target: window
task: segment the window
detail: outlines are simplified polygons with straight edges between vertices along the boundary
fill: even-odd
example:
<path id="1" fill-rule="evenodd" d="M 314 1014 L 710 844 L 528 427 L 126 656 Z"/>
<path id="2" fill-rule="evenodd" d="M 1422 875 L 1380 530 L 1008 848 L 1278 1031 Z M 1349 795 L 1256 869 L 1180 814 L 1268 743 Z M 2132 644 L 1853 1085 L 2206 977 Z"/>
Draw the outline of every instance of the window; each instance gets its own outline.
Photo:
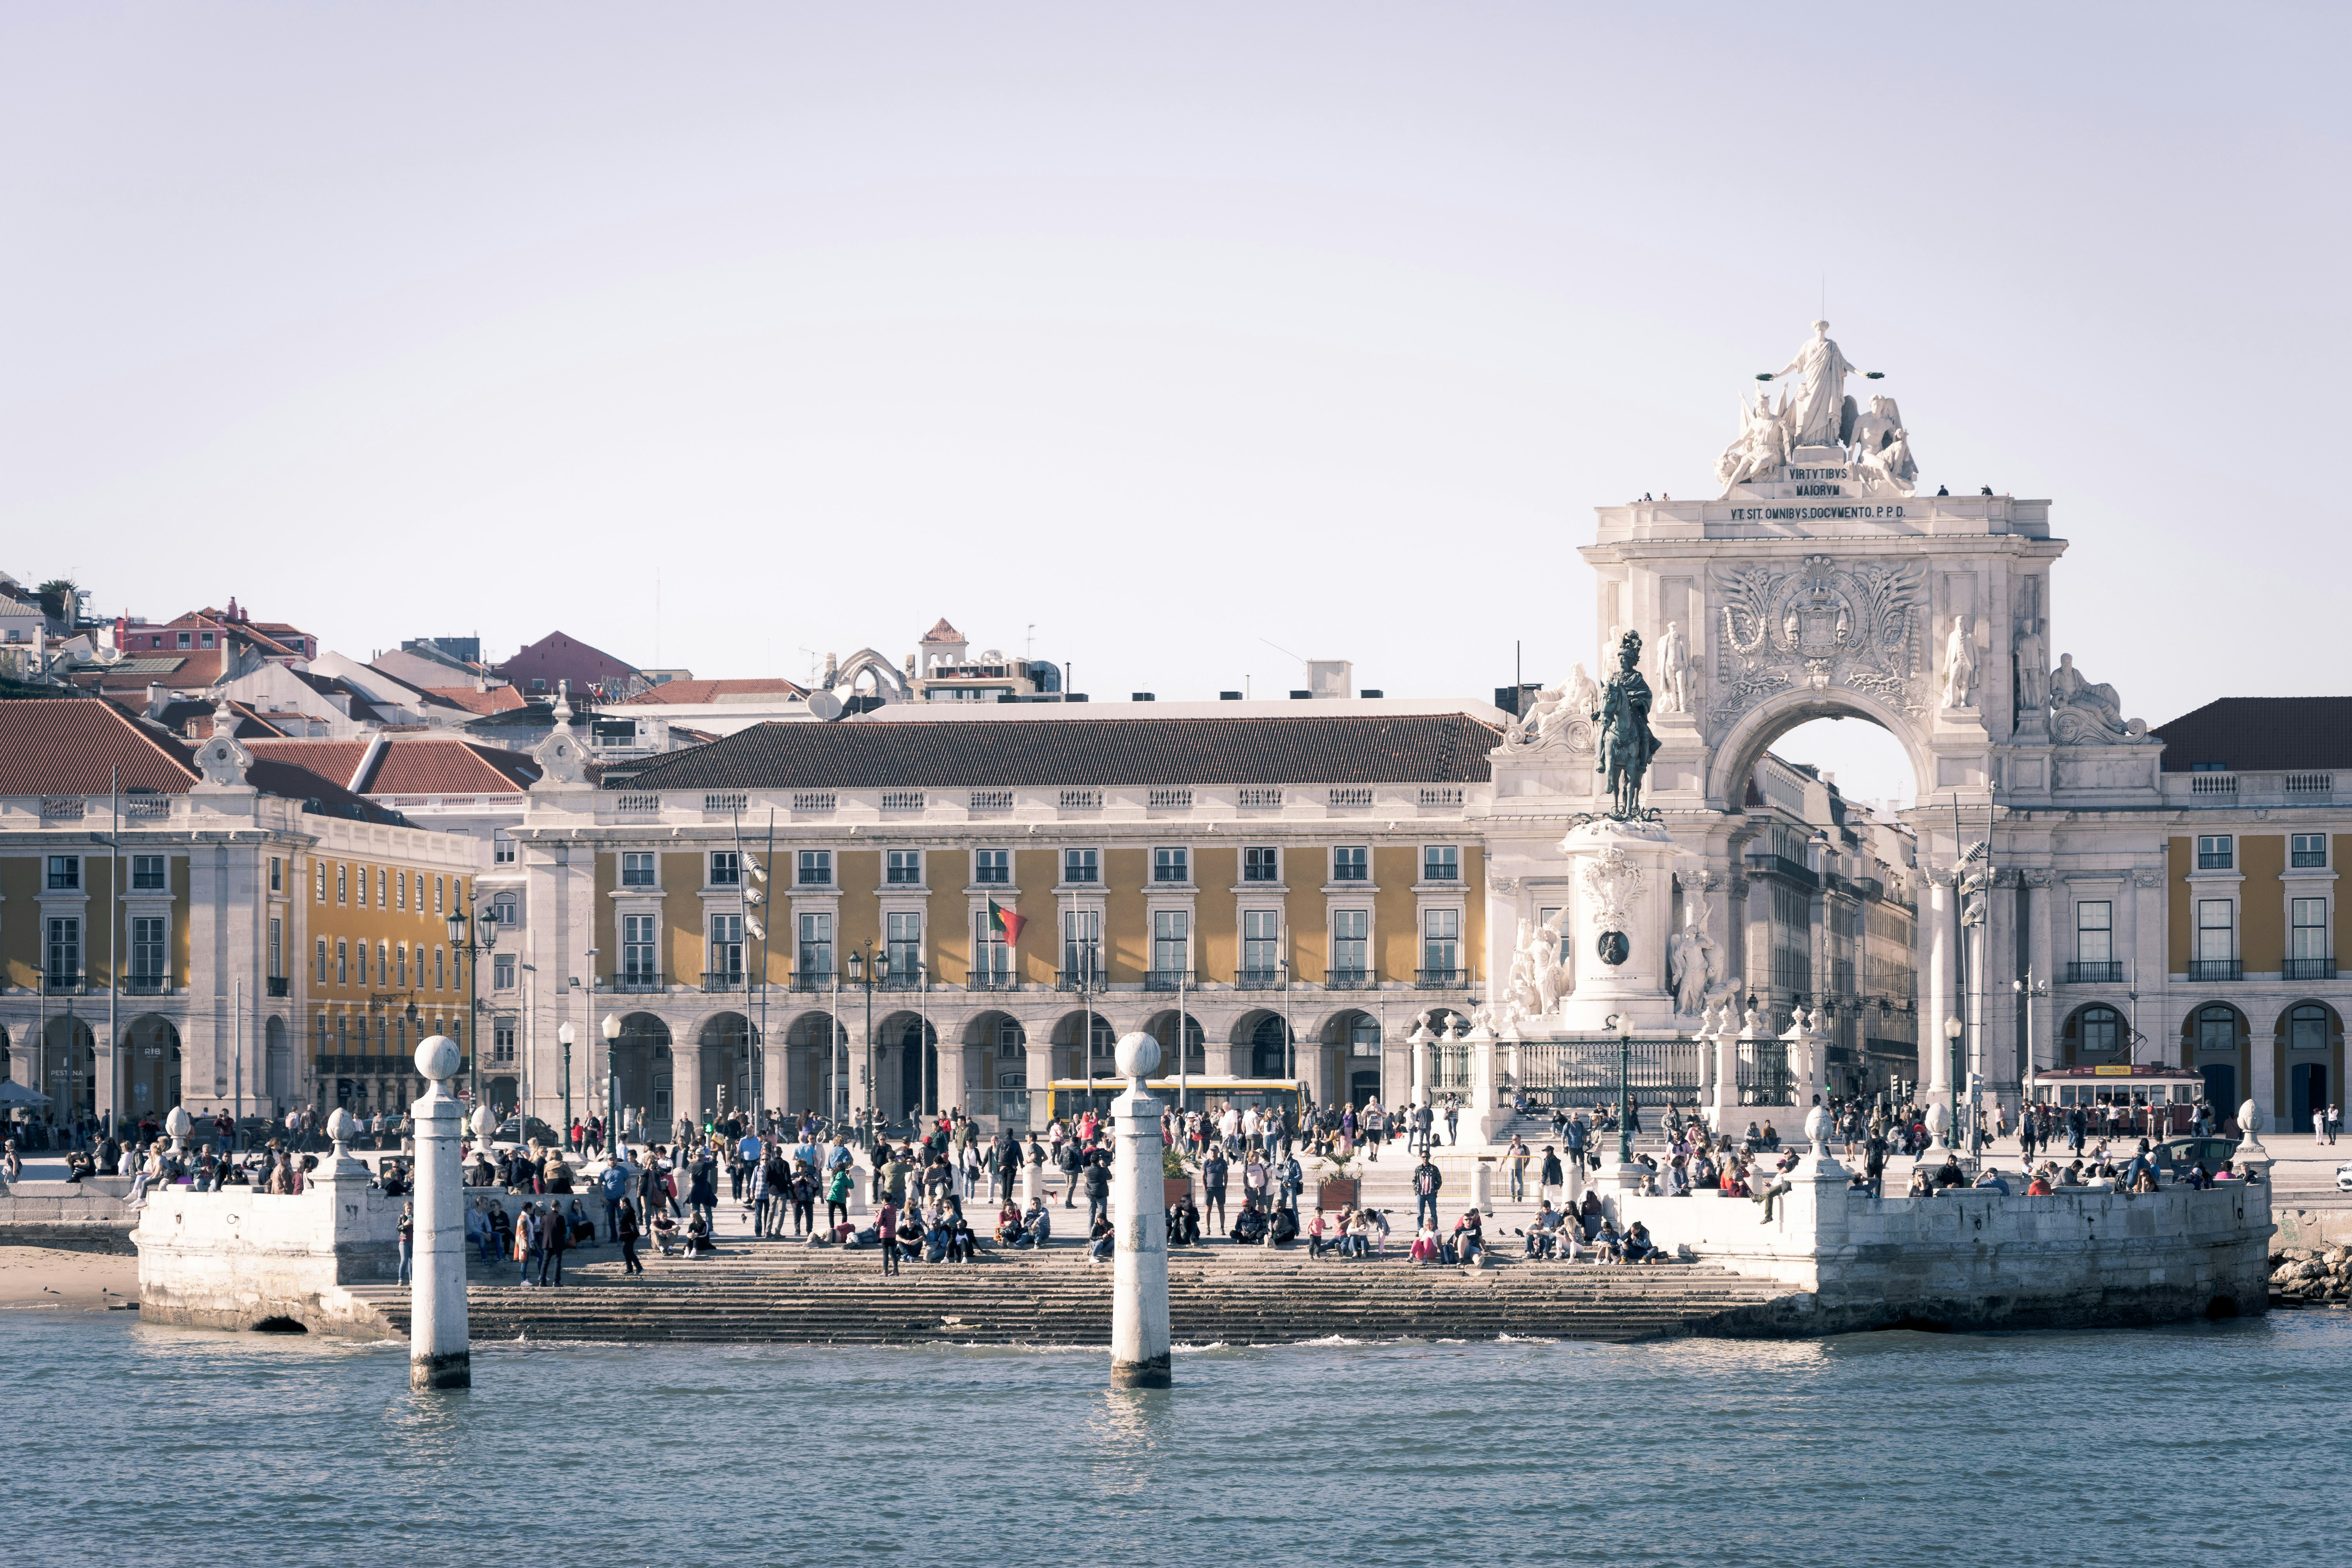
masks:
<path id="1" fill-rule="evenodd" d="M 51 890 L 78 890 L 82 887 L 80 857 L 72 855 L 54 855 L 47 857 L 47 886 Z"/>
<path id="2" fill-rule="evenodd" d="M 2084 900 L 2076 903 L 2076 959 L 2077 963 L 2104 964 L 2112 961 L 2112 902 Z"/>
<path id="3" fill-rule="evenodd" d="M 395 874 L 395 907 L 404 911 L 408 907 L 408 873 L 403 868 Z"/>
<path id="4" fill-rule="evenodd" d="M 1368 962 L 1369 910 L 1333 910 L 1332 919 L 1333 945 L 1330 974 L 1333 979 L 1360 979 L 1366 974 Z"/>
<path id="5" fill-rule="evenodd" d="M 158 891 L 166 890 L 168 886 L 167 861 L 165 856 L 132 856 L 131 887 L 133 891 L 145 890 Z"/>
<path id="6" fill-rule="evenodd" d="M 2324 834 L 2297 834 L 2291 837 L 2290 866 L 2294 868 L 2324 868 L 2326 865 L 2326 839 Z"/>
<path id="7" fill-rule="evenodd" d="M 268 977 L 274 979 L 285 977 L 284 962 L 284 940 L 283 919 L 272 917 L 268 923 Z"/>
<path id="8" fill-rule="evenodd" d="M 621 856 L 622 865 L 621 885 L 625 888 L 632 887 L 650 888 L 656 885 L 656 858 L 655 853 L 625 851 Z"/>
<path id="9" fill-rule="evenodd" d="M 1359 1013 L 1352 1021 L 1348 1032 L 1350 1057 L 1377 1058 L 1381 1056 L 1381 1034 L 1379 1021 L 1369 1015 Z"/>
<path id="10" fill-rule="evenodd" d="M 1024 1057 L 1025 1050 L 1025 1032 L 1020 1023 L 1010 1016 L 1000 1015 L 995 1032 L 996 1055 L 1000 1060 L 1018 1060 Z"/>
<path id="11" fill-rule="evenodd" d="M 348 904 L 348 889 L 349 866 L 339 863 L 335 869 L 335 902 L 340 906 Z"/>
<path id="12" fill-rule="evenodd" d="M 1159 847 L 1154 850 L 1153 882 L 1164 884 L 1189 884 L 1189 851 L 1182 847 Z"/>
<path id="13" fill-rule="evenodd" d="M 314 862 L 316 887 L 316 901 L 320 904 L 325 904 L 327 894 L 327 871 L 325 862 Z"/>
<path id="14" fill-rule="evenodd" d="M 1361 846 L 1336 847 L 1332 851 L 1332 879 L 1334 882 L 1369 881 L 1369 847 Z"/>
<path id="15" fill-rule="evenodd" d="M 335 942 L 335 983 L 339 985 L 347 984 L 349 976 L 348 953 L 348 942 L 344 939 L 337 939 Z"/>
<path id="16" fill-rule="evenodd" d="M 329 1017 L 321 1013 L 317 1018 L 317 1051 L 321 1056 L 328 1055 L 331 1043 Z"/>
<path id="17" fill-rule="evenodd" d="M 1277 976 L 1281 954 L 1281 911 L 1275 910 L 1253 910 L 1243 912 L 1243 979 L 1269 982 Z"/>
<path id="18" fill-rule="evenodd" d="M 974 940 L 971 973 L 974 979 L 1001 984 L 1009 980 L 1011 973 L 1010 952 L 987 910 L 982 910 L 974 913 Z M 1002 851 L 982 851 L 982 855 L 1008 853 Z"/>
<path id="19" fill-rule="evenodd" d="M 2218 1004 L 2200 1009 L 2196 1021 L 2197 1045 L 2200 1052 L 2234 1053 L 2239 1046 L 2238 1016 L 2234 1008 Z"/>
<path id="20" fill-rule="evenodd" d="M 376 873 L 376 905 L 381 908 L 391 908 L 388 898 L 388 869 L 380 867 Z"/>
<path id="21" fill-rule="evenodd" d="M 921 851 L 912 849 L 894 849 L 886 852 L 886 882 L 890 885 L 917 886 L 922 882 Z"/>
<path id="22" fill-rule="evenodd" d="M 2231 869 L 2234 864 L 2232 837 L 2226 836 L 2202 836 L 2197 838 L 2198 868 L 2201 870 Z"/>
<path id="23" fill-rule="evenodd" d="M 2222 962 L 2234 958 L 2233 900 L 2202 900 L 2198 901 L 2197 959 L 2201 962 Z"/>
<path id="24" fill-rule="evenodd" d="M 514 863 L 516 857 L 515 840 L 504 829 L 494 829 L 492 838 L 494 864 L 505 865 Z"/>
<path id="25" fill-rule="evenodd" d="M 1457 846 L 1443 845 L 1424 847 L 1423 876 L 1424 880 L 1454 882 L 1460 880 L 1460 851 Z"/>
<path id="26" fill-rule="evenodd" d="M 436 990 L 445 989 L 445 951 L 438 943 L 434 946 L 434 973 L 433 985 Z"/>
<path id="27" fill-rule="evenodd" d="M 68 986 L 79 984 L 81 973 L 81 922 L 79 917 L 51 917 L 47 921 L 47 977 L 51 985 Z"/>
<path id="28" fill-rule="evenodd" d="M 495 898 L 489 910 L 491 920 L 500 926 L 511 929 L 520 925 L 519 904 L 516 896 L 510 893 L 501 893 Z"/>
<path id="29" fill-rule="evenodd" d="M 1063 912 L 1063 974 L 1070 980 L 1094 985 L 1101 980 L 1101 914 L 1098 910 L 1073 910 Z"/>
<path id="30" fill-rule="evenodd" d="M 1275 847 L 1252 847 L 1244 848 L 1243 856 L 1243 879 L 1244 882 L 1276 882 L 1280 880 L 1278 851 Z"/>
<path id="31" fill-rule="evenodd" d="M 369 886 L 369 870 L 364 865 L 357 868 L 355 893 L 355 907 L 363 908 L 370 907 Z"/>
<path id="32" fill-rule="evenodd" d="M 709 886 L 739 886 L 742 876 L 739 852 L 730 850 L 711 852 L 709 856 Z"/>
<path id="33" fill-rule="evenodd" d="M 835 971 L 834 942 L 834 917 L 828 912 L 805 912 L 799 915 L 797 973 L 802 979 L 809 980 L 831 976 Z"/>
<path id="34" fill-rule="evenodd" d="M 635 985 L 650 985 L 658 983 L 657 938 L 657 916 L 636 914 L 623 916 L 623 983 Z"/>
<path id="35" fill-rule="evenodd" d="M 191 646 L 191 635 L 188 631 L 177 632 L 175 637 L 175 647 L 179 649 L 188 649 Z"/>
<path id="36" fill-rule="evenodd" d="M 1449 976 L 1458 968 L 1461 911 L 1450 909 L 1430 909 L 1423 914 L 1423 968 L 1439 976 Z"/>
<path id="37" fill-rule="evenodd" d="M 2323 898 L 2295 898 L 2291 900 L 2291 943 L 2289 958 L 2305 962 L 2324 960 L 2328 956 L 2327 926 L 2327 900 Z"/>
<path id="38" fill-rule="evenodd" d="M 805 887 L 830 887 L 833 883 L 833 852 L 824 850 L 805 850 L 798 852 L 797 868 L 797 884 Z"/>
<path id="39" fill-rule="evenodd" d="M 1189 914 L 1181 910 L 1160 910 L 1153 913 L 1153 950 L 1151 969 L 1157 973 L 1164 975 L 1179 974 L 1189 970 Z"/>
<path id="40" fill-rule="evenodd" d="M 1010 885 L 1011 851 L 1002 849 L 982 849 L 974 853 L 974 880 L 976 884 Z"/>
<path id="41" fill-rule="evenodd" d="M 272 857 L 268 858 L 268 886 L 270 892 L 276 893 L 283 891 L 282 865 L 281 858 Z"/>
<path id="42" fill-rule="evenodd" d="M 2088 1058 L 2107 1059 L 2120 1057 L 2126 1036 L 2124 1016 L 2115 1008 L 2102 1005 L 2084 1009 L 2078 1021 L 2078 1055 Z"/>
<path id="43" fill-rule="evenodd" d="M 380 942 L 376 944 L 376 984 L 380 989 L 389 984 L 389 948 L 387 942 Z M 364 948 L 362 948 L 362 956 L 364 959 Z"/>
<path id="44" fill-rule="evenodd" d="M 1091 848 L 1070 848 L 1064 851 L 1064 883 L 1093 885 L 1099 883 L 1099 866 L 1098 850 Z"/>
<path id="45" fill-rule="evenodd" d="M 910 983 L 918 976 L 922 965 L 921 939 L 921 915 L 918 912 L 906 911 L 889 913 L 886 919 L 886 944 L 890 975 Z"/>
<path id="46" fill-rule="evenodd" d="M 2326 1050 L 2329 1044 L 2329 1014 L 2327 1008 L 2315 1004 L 2304 1004 L 2294 1008 L 2288 1016 L 2287 1045 L 2291 1050 Z"/>
<path id="47" fill-rule="evenodd" d="M 740 914 L 716 914 L 711 917 L 709 973 L 730 985 L 741 984 L 743 978 L 743 921 Z"/>
<path id="48" fill-rule="evenodd" d="M 324 984 L 329 977 L 329 958 L 327 939 L 320 937 L 316 942 L 315 980 L 318 984 Z"/>
<path id="49" fill-rule="evenodd" d="M 409 989 L 409 953 L 406 942 L 400 942 L 395 949 L 395 972 L 397 986 L 404 991 Z"/>
<path id="50" fill-rule="evenodd" d="M 497 1063 L 511 1063 L 515 1061 L 516 1030 L 511 1025 L 494 1027 L 493 1039 L 493 1061 Z"/>
<path id="51" fill-rule="evenodd" d="M 200 647 L 205 648 L 215 647 L 215 633 L 208 631 L 200 633 L 199 641 Z"/>
<path id="52" fill-rule="evenodd" d="M 515 988 L 517 976 L 516 955 L 508 953 L 495 953 L 493 957 L 493 985 L 496 990 L 511 990 Z"/>
<path id="53" fill-rule="evenodd" d="M 444 898 L 445 883 L 443 877 L 436 876 L 434 885 L 434 903 L 433 911 L 435 915 L 439 916 L 445 914 L 445 901 Z"/>

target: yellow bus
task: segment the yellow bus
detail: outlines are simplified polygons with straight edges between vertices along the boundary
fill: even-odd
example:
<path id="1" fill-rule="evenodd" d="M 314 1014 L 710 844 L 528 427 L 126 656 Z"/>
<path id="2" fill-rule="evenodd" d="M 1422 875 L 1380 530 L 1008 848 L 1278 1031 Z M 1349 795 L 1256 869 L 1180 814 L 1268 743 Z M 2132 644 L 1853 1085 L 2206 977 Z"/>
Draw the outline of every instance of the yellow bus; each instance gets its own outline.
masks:
<path id="1" fill-rule="evenodd" d="M 1244 1110 L 1252 1107 L 1296 1113 L 1300 1103 L 1300 1080 L 1223 1077 L 1192 1074 L 1182 1080 L 1183 1107 L 1189 1110 L 1203 1110 L 1231 1104 Z M 1089 1108 L 1107 1115 L 1113 1100 L 1126 1089 L 1126 1081 L 1112 1076 L 1089 1079 L 1055 1079 L 1048 1089 L 1048 1120 L 1075 1117 Z M 1172 1076 L 1147 1080 L 1151 1092 L 1171 1106 L 1176 1102 L 1181 1080 Z"/>

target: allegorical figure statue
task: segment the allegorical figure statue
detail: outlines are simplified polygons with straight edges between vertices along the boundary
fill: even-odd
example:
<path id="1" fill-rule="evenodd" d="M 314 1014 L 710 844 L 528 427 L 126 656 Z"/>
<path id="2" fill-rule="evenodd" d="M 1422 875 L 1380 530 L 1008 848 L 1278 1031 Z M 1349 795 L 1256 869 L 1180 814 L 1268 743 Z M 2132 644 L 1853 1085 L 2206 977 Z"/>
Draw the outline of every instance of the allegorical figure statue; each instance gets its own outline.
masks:
<path id="1" fill-rule="evenodd" d="M 1619 668 L 1609 677 L 1592 717 L 1600 735 L 1596 748 L 1596 771 L 1605 775 L 1613 801 L 1611 816 L 1622 820 L 1633 817 L 1638 810 L 1643 780 L 1660 744 L 1647 720 L 1654 698 L 1646 681 L 1636 668 L 1643 645 L 1639 632 L 1623 632 L 1616 648 Z"/>
<path id="2" fill-rule="evenodd" d="M 1687 644 L 1676 623 L 1669 622 L 1660 640 L 1658 663 L 1661 678 L 1662 711 L 1675 713 L 1689 712 L 1689 659 Z"/>
<path id="3" fill-rule="evenodd" d="M 1969 706 L 1969 700 L 1974 685 L 1975 662 L 1968 616 L 1955 616 L 1946 647 L 1942 706 L 1947 709 L 1964 709 Z"/>
<path id="4" fill-rule="evenodd" d="M 1804 385 L 1788 407 L 1785 418 L 1793 446 L 1820 446 L 1839 444 L 1843 418 L 1843 382 L 1855 369 L 1828 334 L 1829 324 L 1825 320 L 1813 322 L 1814 336 L 1775 377 L 1801 374 Z"/>

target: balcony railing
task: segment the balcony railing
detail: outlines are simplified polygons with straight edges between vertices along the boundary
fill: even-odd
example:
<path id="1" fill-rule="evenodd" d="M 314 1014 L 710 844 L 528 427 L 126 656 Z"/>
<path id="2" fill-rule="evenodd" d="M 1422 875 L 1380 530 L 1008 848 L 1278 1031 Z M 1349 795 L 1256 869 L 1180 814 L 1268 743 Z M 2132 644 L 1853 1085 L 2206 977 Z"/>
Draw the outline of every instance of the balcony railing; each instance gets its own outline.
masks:
<path id="1" fill-rule="evenodd" d="M 290 996 L 290 978 L 287 976 L 271 976 L 267 979 L 267 995 L 273 998 L 285 998 Z"/>
<path id="2" fill-rule="evenodd" d="M 998 992 L 1017 990 L 1021 983 L 1017 974 L 1008 972 L 975 971 L 967 977 L 966 990 L 980 992 Z"/>
<path id="3" fill-rule="evenodd" d="M 1374 972 L 1364 968 L 1333 969 L 1327 972 L 1324 982 L 1326 989 L 1358 989 L 1369 987 L 1377 983 Z"/>
<path id="4" fill-rule="evenodd" d="M 123 988 L 126 994 L 137 995 L 159 995 L 170 994 L 174 988 L 169 975 L 133 973 L 126 978 Z"/>
<path id="5" fill-rule="evenodd" d="M 629 970 L 608 979 L 608 989 L 623 993 L 646 993 L 659 992 L 666 989 L 663 977 L 658 971 Z"/>
<path id="6" fill-rule="evenodd" d="M 1417 972 L 1417 984 L 1423 989 L 1458 989 L 1469 985 L 1469 973 L 1466 969 L 1452 968 L 1423 968 Z"/>
<path id="7" fill-rule="evenodd" d="M 1181 989 L 1197 989 L 1197 979 L 1191 970 L 1155 970 L 1147 973 L 1145 985 L 1147 991 L 1171 992 Z"/>
<path id="8" fill-rule="evenodd" d="M 921 972 L 911 969 L 901 971 L 895 963 L 890 973 L 877 979 L 875 983 L 877 990 L 898 992 L 917 991 L 923 988 L 924 977 Z"/>
<path id="9" fill-rule="evenodd" d="M 63 973 L 53 971 L 43 973 L 42 988 L 45 994 L 70 994 L 79 993 L 83 989 L 84 980 L 82 975 L 77 973 Z"/>
<path id="10" fill-rule="evenodd" d="M 833 990 L 841 977 L 835 970 L 798 970 L 792 977 L 791 989 L 796 992 L 810 993 Z"/>
<path id="11" fill-rule="evenodd" d="M 1066 969 L 1058 971 L 1056 976 L 1056 988 L 1061 991 L 1075 992 L 1082 990 L 1099 991 L 1105 988 L 1105 975 L 1098 967 L 1091 970 Z"/>
<path id="12" fill-rule="evenodd" d="M 2282 978 L 2290 981 L 2334 981 L 2337 976 L 2336 962 L 2333 958 L 2291 958 L 2284 961 Z"/>
<path id="13" fill-rule="evenodd" d="M 2242 960 L 2237 959 L 2189 960 L 2188 978 L 2194 982 L 2221 982 L 2237 981 L 2242 978 Z"/>
<path id="14" fill-rule="evenodd" d="M 1283 984 L 1284 972 L 1278 968 L 1244 968 L 1236 972 L 1235 983 L 1238 988 L 1245 990 L 1279 989 Z"/>
<path id="15" fill-rule="evenodd" d="M 2119 961 L 2069 961 L 2066 966 L 2066 982 L 2075 984 L 2122 984 L 2125 979 L 2125 964 Z"/>
<path id="16" fill-rule="evenodd" d="M 701 989 L 707 993 L 740 991 L 745 988 L 745 974 L 741 970 L 716 972 L 703 972 L 701 978 Z"/>

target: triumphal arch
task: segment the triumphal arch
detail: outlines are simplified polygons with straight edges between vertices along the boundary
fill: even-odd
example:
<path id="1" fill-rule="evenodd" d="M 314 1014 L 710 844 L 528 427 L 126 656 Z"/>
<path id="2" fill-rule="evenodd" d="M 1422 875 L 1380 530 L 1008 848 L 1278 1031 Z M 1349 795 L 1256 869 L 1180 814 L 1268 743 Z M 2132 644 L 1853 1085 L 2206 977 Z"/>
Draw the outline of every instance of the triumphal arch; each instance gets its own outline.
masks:
<path id="1" fill-rule="evenodd" d="M 1916 972 L 1924 1085 L 1948 1092 L 1943 1020 L 1963 1018 L 1966 1070 L 2011 1100 L 2025 1068 L 2052 1061 L 2050 1005 L 2032 1008 L 2012 981 L 2052 977 L 2063 948 L 2053 932 L 2053 885 L 2082 878 L 2114 885 L 2121 960 L 2162 983 L 2165 934 L 2158 741 L 2054 644 L 2055 570 L 2068 542 L 2053 531 L 2051 501 L 1927 485 L 1898 401 L 1819 323 L 1785 366 L 1751 383 L 1729 445 L 1712 463 L 1712 494 L 1601 507 L 1588 546 L 1600 639 L 1594 658 L 1537 696 L 1494 754 L 1492 1021 L 1496 1029 L 1712 1028 L 1745 1011 L 1755 836 L 1749 784 L 1767 748 L 1799 723 L 1831 716 L 1878 724 L 1900 742 L 1916 776 L 1916 803 L 1903 817 L 1917 846 L 1903 892 L 1916 907 Z M 1609 791 L 1608 682 L 1634 646 L 1647 689 L 1650 752 L 1636 814 Z M 1509 976 L 1529 967 L 1530 930 L 1558 1008 L 1536 1018 Z"/>

